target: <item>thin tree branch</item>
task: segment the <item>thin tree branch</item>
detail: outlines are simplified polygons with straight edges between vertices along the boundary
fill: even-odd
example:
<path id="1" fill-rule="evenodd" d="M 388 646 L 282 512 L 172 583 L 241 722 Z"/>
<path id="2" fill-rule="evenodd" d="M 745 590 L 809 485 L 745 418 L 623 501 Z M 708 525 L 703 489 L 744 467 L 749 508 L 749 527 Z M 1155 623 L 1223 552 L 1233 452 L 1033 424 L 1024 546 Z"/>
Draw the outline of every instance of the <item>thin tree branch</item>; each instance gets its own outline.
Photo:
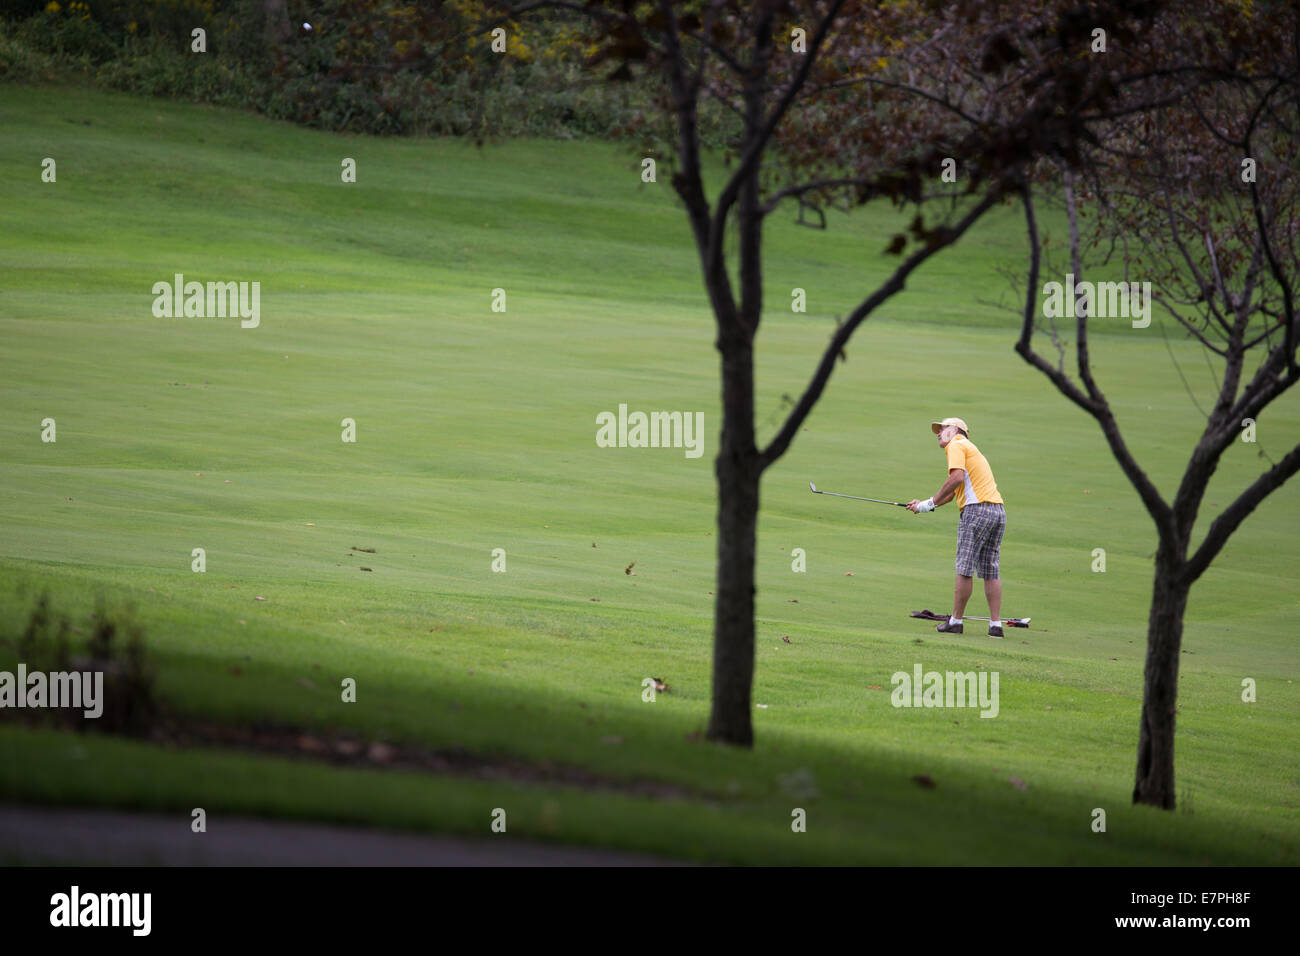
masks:
<path id="1" fill-rule="evenodd" d="M 937 252 L 954 243 L 989 209 L 1001 199 L 1004 191 L 999 184 L 990 187 L 985 197 L 955 225 L 942 231 L 940 236 L 907 258 L 894 272 L 889 279 L 855 308 L 848 318 L 836 331 L 824 352 L 812 379 L 780 430 L 760 455 L 760 467 L 764 470 L 783 455 L 821 395 L 833 372 L 836 359 L 858 326 L 881 304 L 903 289 L 907 278 L 915 269 Z"/>
<path id="2" fill-rule="evenodd" d="M 712 254 L 715 237 L 711 235 L 709 208 L 702 183 L 697 107 L 698 99 L 687 82 L 684 60 L 678 38 L 676 17 L 671 0 L 659 0 L 665 19 L 666 54 L 673 109 L 677 119 L 680 155 L 682 167 L 673 177 L 673 185 L 685 204 L 700 256 L 706 287 L 718 324 L 736 321 L 737 308 L 730 280 L 721 257 Z"/>
<path id="3" fill-rule="evenodd" d="M 1232 534 L 1267 495 L 1282 485 L 1300 470 L 1300 445 L 1297 445 L 1277 464 L 1258 478 L 1227 508 L 1213 521 L 1203 541 L 1186 565 L 1186 573 L 1189 581 L 1195 581 L 1209 566 Z"/>
<path id="4" fill-rule="evenodd" d="M 770 138 L 805 83 L 825 39 L 845 0 L 832 0 L 830 8 L 815 30 L 809 49 L 790 84 L 764 123 L 748 141 L 738 168 L 720 193 L 713 216 L 713 225 L 707 254 L 710 262 L 720 262 L 722 258 L 722 245 L 726 218 L 738 194 L 741 184 L 754 173 Z M 660 7 L 671 5 L 664 0 Z"/>
<path id="5" fill-rule="evenodd" d="M 1026 302 L 1020 337 L 1015 349 L 1025 361 L 1045 374 L 1065 396 L 1094 417 L 1100 425 L 1115 458 L 1139 494 L 1162 535 L 1173 530 L 1172 510 L 1128 450 L 1105 398 L 1095 386 L 1085 357 L 1080 359 L 1080 369 L 1087 372 L 1087 394 L 1079 389 L 1064 373 L 1057 370 L 1032 350 L 1033 319 L 1038 303 L 1039 242 L 1030 189 L 1026 184 L 1021 191 L 1031 246 L 1030 276 L 1026 292 Z M 1086 335 L 1086 315 L 1078 319 L 1076 330 Z"/>

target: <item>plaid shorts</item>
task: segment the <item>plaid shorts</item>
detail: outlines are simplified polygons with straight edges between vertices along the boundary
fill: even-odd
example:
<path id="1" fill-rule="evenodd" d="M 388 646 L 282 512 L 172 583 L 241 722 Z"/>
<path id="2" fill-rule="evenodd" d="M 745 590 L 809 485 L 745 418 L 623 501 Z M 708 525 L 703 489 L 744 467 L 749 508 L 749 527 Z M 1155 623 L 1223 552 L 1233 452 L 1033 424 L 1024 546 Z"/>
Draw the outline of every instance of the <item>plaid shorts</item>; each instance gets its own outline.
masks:
<path id="1" fill-rule="evenodd" d="M 997 579 L 999 575 L 999 550 L 1005 527 L 1006 517 L 1003 505 L 996 503 L 976 503 L 965 506 L 960 513 L 955 569 L 957 574 L 972 577 L 976 575 L 985 579 Z"/>

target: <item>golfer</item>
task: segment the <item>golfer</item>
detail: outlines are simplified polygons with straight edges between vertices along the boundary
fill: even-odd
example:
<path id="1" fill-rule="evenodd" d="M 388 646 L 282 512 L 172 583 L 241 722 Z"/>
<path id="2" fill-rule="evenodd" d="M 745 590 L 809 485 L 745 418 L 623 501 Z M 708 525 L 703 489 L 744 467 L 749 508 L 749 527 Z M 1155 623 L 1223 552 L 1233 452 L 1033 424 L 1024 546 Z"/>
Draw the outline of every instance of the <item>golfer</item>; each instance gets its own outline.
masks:
<path id="1" fill-rule="evenodd" d="M 962 419 L 949 417 L 932 423 L 931 427 L 947 457 L 948 477 L 935 495 L 925 501 L 913 500 L 906 506 L 915 513 L 929 512 L 955 497 L 960 510 L 955 568 L 954 605 L 949 621 L 937 625 L 936 630 L 945 633 L 963 634 L 963 614 L 972 590 L 974 575 L 983 578 L 990 619 L 988 636 L 1002 638 L 1003 632 L 1000 615 L 1002 592 L 999 574 L 999 551 L 1005 527 L 1005 509 L 988 462 L 969 438 L 967 425 Z"/>

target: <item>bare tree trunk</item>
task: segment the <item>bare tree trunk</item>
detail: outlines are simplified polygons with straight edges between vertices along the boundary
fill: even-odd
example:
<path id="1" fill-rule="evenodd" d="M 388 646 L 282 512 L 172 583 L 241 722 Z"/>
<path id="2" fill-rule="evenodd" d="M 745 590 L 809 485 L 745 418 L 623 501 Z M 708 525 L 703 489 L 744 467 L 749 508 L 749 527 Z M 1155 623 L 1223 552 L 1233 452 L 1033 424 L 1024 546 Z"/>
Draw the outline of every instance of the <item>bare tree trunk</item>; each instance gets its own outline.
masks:
<path id="1" fill-rule="evenodd" d="M 1178 673 L 1184 615 L 1190 586 L 1183 559 L 1176 548 L 1162 542 L 1157 553 L 1153 595 L 1148 624 L 1148 642 L 1138 755 L 1133 801 L 1171 810 L 1175 807 L 1174 747 Z"/>
<path id="2" fill-rule="evenodd" d="M 707 738 L 749 748 L 753 742 L 751 699 L 755 652 L 754 610 L 756 534 L 759 500 L 759 483 L 762 470 L 754 442 L 753 369 L 753 348 L 741 331 L 721 332 L 719 346 L 722 352 L 723 430 L 715 467 L 718 484 L 718 558 L 715 606 L 712 706 Z"/>

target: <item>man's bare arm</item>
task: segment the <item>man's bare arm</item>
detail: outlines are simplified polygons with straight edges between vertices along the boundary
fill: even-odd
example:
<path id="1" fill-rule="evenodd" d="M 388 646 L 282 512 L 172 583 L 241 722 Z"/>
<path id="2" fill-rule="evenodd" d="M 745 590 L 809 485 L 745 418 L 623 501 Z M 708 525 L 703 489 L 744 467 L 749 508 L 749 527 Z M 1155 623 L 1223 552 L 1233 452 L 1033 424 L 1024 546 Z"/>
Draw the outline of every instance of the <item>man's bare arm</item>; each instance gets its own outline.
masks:
<path id="1" fill-rule="evenodd" d="M 959 468 L 950 470 L 949 476 L 940 488 L 939 492 L 934 495 L 933 500 L 936 507 L 945 504 L 955 496 L 956 489 L 964 484 L 966 474 L 965 470 Z"/>
<path id="2" fill-rule="evenodd" d="M 917 500 L 912 501 L 906 506 L 914 513 L 919 513 L 930 510 L 943 504 L 952 499 L 955 494 L 955 490 L 962 485 L 965 480 L 966 473 L 964 469 L 951 469 L 948 477 L 939 491 L 929 502 L 923 503 Z"/>

